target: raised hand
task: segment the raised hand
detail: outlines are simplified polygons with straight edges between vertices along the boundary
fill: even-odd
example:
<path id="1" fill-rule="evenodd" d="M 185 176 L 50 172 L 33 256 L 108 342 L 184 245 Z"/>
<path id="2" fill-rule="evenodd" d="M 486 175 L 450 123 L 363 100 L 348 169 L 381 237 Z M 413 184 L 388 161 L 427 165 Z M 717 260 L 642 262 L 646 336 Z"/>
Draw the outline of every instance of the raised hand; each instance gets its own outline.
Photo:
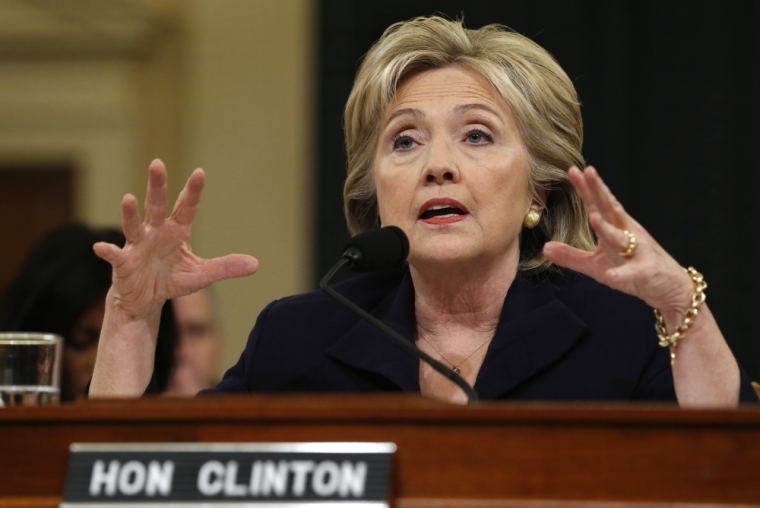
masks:
<path id="1" fill-rule="evenodd" d="M 545 257 L 556 264 L 585 274 L 602 283 L 642 299 L 655 308 L 684 312 L 689 306 L 694 289 L 691 279 L 679 265 L 648 233 L 645 229 L 628 214 L 606 186 L 594 168 L 590 166 L 583 172 L 573 166 L 569 171 L 569 178 L 580 195 L 589 214 L 590 223 L 598 238 L 598 244 L 594 252 L 586 252 L 558 242 L 548 242 L 543 249 Z M 635 239 L 635 245 L 630 253 L 624 254 L 632 246 L 631 233 Z"/>
<path id="2" fill-rule="evenodd" d="M 559 242 L 548 242 L 543 249 L 545 257 L 556 264 L 585 274 L 602 283 L 640 298 L 652 307 L 660 310 L 670 333 L 682 322 L 695 290 L 694 284 L 683 269 L 623 208 L 603 182 L 594 168 L 588 166 L 583 173 L 573 166 L 568 173 L 570 179 L 582 198 L 588 212 L 590 223 L 598 238 L 598 245 L 593 252 L 582 251 Z M 708 307 L 705 303 L 700 307 L 698 318 L 678 345 L 677 360 L 672 367 L 676 392 L 680 406 L 703 407 L 733 407 L 738 404 L 740 383 L 739 368 Z M 636 238 L 635 247 L 626 231 Z"/>
<path id="3" fill-rule="evenodd" d="M 127 241 L 124 248 L 105 243 L 99 243 L 94 246 L 95 253 L 113 266 L 113 283 L 111 294 L 120 311 L 136 317 L 152 314 L 158 311 L 166 300 L 195 292 L 219 280 L 250 275 L 257 271 L 258 261 L 251 256 L 236 254 L 205 260 L 193 254 L 190 245 L 191 223 L 197 211 L 205 181 L 205 175 L 201 169 L 195 170 L 188 180 L 175 205 L 171 214 L 167 219 L 167 185 L 166 168 L 158 158 L 152 162 L 149 168 L 149 181 L 145 206 L 145 222 L 141 221 L 136 198 L 132 195 L 126 195 L 122 202 L 122 225 Z"/>
<path id="4" fill-rule="evenodd" d="M 258 267 L 257 259 L 249 256 L 236 254 L 205 260 L 192 253 L 190 246 L 191 223 L 197 211 L 205 181 L 205 174 L 199 169 L 192 174 L 178 198 L 171 215 L 167 219 L 166 169 L 161 161 L 155 159 L 149 167 L 149 181 L 145 209 L 145 221 L 141 222 L 136 199 L 130 194 L 122 200 L 122 225 L 127 241 L 124 249 L 107 243 L 99 243 L 94 246 L 95 253 L 113 266 L 113 282 L 108 294 L 96 361 L 90 388 L 90 397 L 138 397 L 145 391 L 151 377 L 161 308 L 167 299 L 189 294 L 225 278 L 246 276 L 254 273 Z"/>

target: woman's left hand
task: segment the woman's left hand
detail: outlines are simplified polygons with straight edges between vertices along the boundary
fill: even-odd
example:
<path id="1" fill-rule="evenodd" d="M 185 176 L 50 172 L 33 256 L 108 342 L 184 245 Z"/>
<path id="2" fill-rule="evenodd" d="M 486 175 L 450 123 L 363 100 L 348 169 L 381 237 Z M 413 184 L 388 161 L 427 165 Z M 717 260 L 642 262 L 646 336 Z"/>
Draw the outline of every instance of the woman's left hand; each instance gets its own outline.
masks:
<path id="1" fill-rule="evenodd" d="M 543 251 L 546 258 L 556 264 L 587 275 L 604 284 L 640 298 L 652 307 L 680 314 L 688 309 L 694 289 L 691 279 L 683 269 L 648 233 L 645 229 L 628 214 L 606 186 L 594 168 L 589 165 L 583 173 L 576 167 L 569 168 L 569 178 L 580 195 L 589 214 L 590 223 L 598 238 L 598 245 L 593 252 L 584 251 L 559 242 L 547 242 Z M 631 244 L 631 238 L 626 231 L 635 237 L 636 245 L 628 256 L 624 254 Z"/>
<path id="2" fill-rule="evenodd" d="M 672 330 L 681 323 L 691 303 L 695 289 L 690 277 L 685 271 L 647 232 L 641 225 L 628 215 L 603 182 L 594 168 L 588 166 L 583 173 L 574 167 L 569 169 L 569 178 L 579 193 L 589 214 L 590 223 L 598 238 L 598 245 L 593 252 L 582 251 L 559 242 L 548 242 L 543 249 L 545 257 L 556 264 L 587 275 L 604 284 L 640 298 L 650 306 L 661 310 L 667 329 Z M 673 366 L 673 375 L 676 394 L 680 405 L 692 407 L 735 407 L 739 402 L 740 376 L 738 365 L 707 306 L 703 305 L 696 320 L 685 338 L 678 345 L 678 359 Z M 632 233 L 638 242 L 629 255 L 624 255 L 631 245 L 630 237 L 625 231 Z"/>

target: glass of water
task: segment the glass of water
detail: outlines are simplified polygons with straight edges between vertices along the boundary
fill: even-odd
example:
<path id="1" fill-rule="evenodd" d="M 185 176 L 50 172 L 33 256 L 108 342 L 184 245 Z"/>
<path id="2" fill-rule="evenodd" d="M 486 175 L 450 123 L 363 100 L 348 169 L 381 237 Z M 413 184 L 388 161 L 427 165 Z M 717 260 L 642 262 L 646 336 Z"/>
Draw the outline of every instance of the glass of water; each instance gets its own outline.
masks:
<path id="1" fill-rule="evenodd" d="M 62 337 L 54 334 L 11 332 L 13 333 L 0 333 L 0 406 L 16 406 L 43 405 L 59 403 L 60 395 Z"/>

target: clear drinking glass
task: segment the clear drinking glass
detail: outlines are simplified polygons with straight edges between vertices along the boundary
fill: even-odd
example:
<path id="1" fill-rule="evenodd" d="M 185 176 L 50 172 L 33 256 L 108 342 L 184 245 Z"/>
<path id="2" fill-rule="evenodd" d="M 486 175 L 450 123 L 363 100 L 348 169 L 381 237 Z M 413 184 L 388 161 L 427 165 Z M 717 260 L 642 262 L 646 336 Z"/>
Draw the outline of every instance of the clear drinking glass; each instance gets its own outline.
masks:
<path id="1" fill-rule="evenodd" d="M 43 405 L 59 403 L 60 395 L 62 337 L 54 334 L 11 332 L 13 333 L 0 333 L 0 406 Z"/>

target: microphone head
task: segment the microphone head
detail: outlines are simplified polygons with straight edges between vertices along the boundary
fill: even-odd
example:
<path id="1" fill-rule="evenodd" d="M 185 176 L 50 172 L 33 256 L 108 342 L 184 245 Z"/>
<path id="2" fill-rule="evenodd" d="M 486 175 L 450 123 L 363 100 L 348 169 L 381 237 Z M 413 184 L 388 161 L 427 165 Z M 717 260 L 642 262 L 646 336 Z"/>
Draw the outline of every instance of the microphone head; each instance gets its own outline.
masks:
<path id="1" fill-rule="evenodd" d="M 344 257 L 348 257 L 352 261 L 348 264 L 352 270 L 359 272 L 367 272 L 400 266 L 406 259 L 409 253 L 409 242 L 404 232 L 396 226 L 389 226 L 368 231 L 360 234 L 351 239 L 344 248 Z"/>

